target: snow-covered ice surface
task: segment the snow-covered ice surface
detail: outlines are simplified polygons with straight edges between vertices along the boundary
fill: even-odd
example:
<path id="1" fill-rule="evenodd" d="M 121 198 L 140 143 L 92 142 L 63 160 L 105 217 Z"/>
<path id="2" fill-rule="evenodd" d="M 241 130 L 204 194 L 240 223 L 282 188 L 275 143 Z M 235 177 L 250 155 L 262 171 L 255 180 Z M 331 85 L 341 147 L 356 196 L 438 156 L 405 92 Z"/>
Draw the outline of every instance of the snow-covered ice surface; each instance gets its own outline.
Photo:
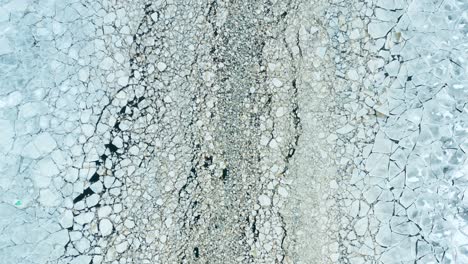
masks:
<path id="1" fill-rule="evenodd" d="M 70 263 L 74 264 L 121 263 L 354 263 L 468 263 L 468 89 L 467 85 L 468 3 L 462 0 L 265 0 L 240 1 L 214 0 L 0 0 L 0 264 Z"/>

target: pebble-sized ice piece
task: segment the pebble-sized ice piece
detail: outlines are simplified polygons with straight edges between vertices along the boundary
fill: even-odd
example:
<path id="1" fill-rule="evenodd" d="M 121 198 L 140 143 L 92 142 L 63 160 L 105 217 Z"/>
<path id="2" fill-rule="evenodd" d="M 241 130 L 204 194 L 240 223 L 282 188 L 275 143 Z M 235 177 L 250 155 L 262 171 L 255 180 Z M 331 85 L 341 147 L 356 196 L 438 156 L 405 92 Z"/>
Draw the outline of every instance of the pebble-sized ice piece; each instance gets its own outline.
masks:
<path id="1" fill-rule="evenodd" d="M 105 218 L 99 222 L 99 231 L 100 231 L 102 236 L 107 236 L 111 234 L 113 230 L 113 225 L 111 221 L 109 219 Z"/>
<path id="2" fill-rule="evenodd" d="M 83 225 L 91 222 L 94 217 L 94 213 L 92 212 L 85 212 L 87 213 L 82 213 L 76 216 L 75 218 L 75 222 L 81 225 Z"/>
<path id="3" fill-rule="evenodd" d="M 109 216 L 112 212 L 112 208 L 110 206 L 106 205 L 107 206 L 103 206 L 98 209 L 98 216 L 99 218 L 103 218 Z"/>
<path id="4" fill-rule="evenodd" d="M 78 79 L 83 82 L 87 82 L 89 77 L 89 68 L 85 67 L 81 69 L 78 72 Z"/>
<path id="5" fill-rule="evenodd" d="M 113 188 L 112 189 L 111 188 L 109 192 L 111 195 L 118 196 L 120 193 L 120 188 Z"/>
<path id="6" fill-rule="evenodd" d="M 160 198 L 159 197 L 156 201 L 156 204 L 160 206 L 164 204 L 164 201 Z"/>
<path id="7" fill-rule="evenodd" d="M 273 78 L 272 80 L 272 84 L 276 87 L 278 88 L 282 86 L 283 85 L 282 81 L 276 78 Z"/>
<path id="8" fill-rule="evenodd" d="M 287 111 L 286 107 L 279 107 L 276 112 L 276 117 L 281 117 L 285 115 Z"/>
<path id="9" fill-rule="evenodd" d="M 86 203 L 87 207 L 92 207 L 96 205 L 99 201 L 100 197 L 98 194 L 92 194 L 92 195 L 86 198 Z"/>
<path id="10" fill-rule="evenodd" d="M 81 238 L 81 239 L 74 243 L 76 249 L 81 253 L 83 253 L 89 249 L 90 245 L 90 243 L 88 239 L 84 237 Z"/>
<path id="11" fill-rule="evenodd" d="M 103 17 L 105 18 L 103 19 L 104 23 L 109 24 L 113 22 L 114 22 L 114 21 L 116 18 L 116 14 L 114 13 L 109 13 Z"/>
<path id="12" fill-rule="evenodd" d="M 118 253 L 122 253 L 126 251 L 128 247 L 128 243 L 129 242 L 125 241 L 121 243 L 116 246 L 116 250 Z"/>
<path id="13" fill-rule="evenodd" d="M 134 221 L 127 219 L 124 221 L 124 225 L 128 228 L 131 229 L 135 227 L 135 225 Z"/>
<path id="14" fill-rule="evenodd" d="M 87 109 L 82 111 L 81 110 L 80 117 L 80 121 L 83 123 L 88 123 L 92 114 L 92 110 L 91 109 Z"/>
<path id="15" fill-rule="evenodd" d="M 123 100 L 127 99 L 127 93 L 123 90 L 119 92 L 115 95 L 115 98 Z"/>
<path id="16" fill-rule="evenodd" d="M 137 146 L 133 146 L 129 149 L 129 153 L 132 155 L 138 155 L 139 151 L 139 148 Z"/>
<path id="17" fill-rule="evenodd" d="M 71 210 L 66 210 L 63 214 L 60 220 L 60 223 L 63 228 L 69 228 L 73 226 L 73 214 Z"/>
<path id="18" fill-rule="evenodd" d="M 347 75 L 350 80 L 357 81 L 359 79 L 359 75 L 357 71 L 354 69 L 350 69 L 347 73 Z"/>
<path id="19" fill-rule="evenodd" d="M 157 65 L 158 70 L 162 72 L 167 68 L 167 65 L 163 62 L 158 62 Z"/>
<path id="20" fill-rule="evenodd" d="M 123 139 L 120 137 L 119 136 L 115 137 L 112 141 L 112 143 L 115 147 L 119 148 L 122 148 L 123 146 Z"/>
<path id="21" fill-rule="evenodd" d="M 101 181 L 96 181 L 98 182 L 93 183 L 90 187 L 91 190 L 95 193 L 101 193 L 103 189 L 103 185 Z"/>
<path id="22" fill-rule="evenodd" d="M 268 196 L 264 195 L 260 195 L 258 199 L 259 202 L 262 207 L 265 207 L 270 206 L 271 202 L 270 198 Z"/>
<path id="23" fill-rule="evenodd" d="M 163 99 L 165 103 L 169 103 L 173 102 L 172 98 L 168 95 L 163 98 L 165 99 Z"/>
<path id="24" fill-rule="evenodd" d="M 104 176 L 104 186 L 107 188 L 111 188 L 115 180 L 115 178 L 110 176 Z"/>
<path id="25" fill-rule="evenodd" d="M 92 262 L 89 263 L 103 263 L 104 259 L 104 256 L 99 255 L 95 255 L 93 258 Z"/>
<path id="26" fill-rule="evenodd" d="M 81 232 L 77 231 L 71 231 L 70 233 L 69 231 L 70 240 L 73 241 L 77 241 L 83 237 L 83 234 Z"/>
<path id="27" fill-rule="evenodd" d="M 339 134 L 345 134 L 349 133 L 355 129 L 354 127 L 349 124 L 346 124 L 346 125 L 340 128 L 336 131 Z"/>
<path id="28" fill-rule="evenodd" d="M 155 22 L 157 22 L 159 20 L 159 16 L 157 12 L 155 12 L 151 14 L 151 19 Z"/>
<path id="29" fill-rule="evenodd" d="M 166 226 L 167 227 L 173 226 L 172 225 L 173 221 L 171 217 L 168 217 L 164 222 Z"/>
<path id="30" fill-rule="evenodd" d="M 71 167 L 71 169 L 70 167 L 65 175 L 65 180 L 69 182 L 73 183 L 78 179 L 79 175 L 79 171 L 75 168 Z"/>
<path id="31" fill-rule="evenodd" d="M 335 134 L 332 134 L 328 135 L 326 139 L 328 143 L 332 143 L 338 139 L 338 136 Z"/>

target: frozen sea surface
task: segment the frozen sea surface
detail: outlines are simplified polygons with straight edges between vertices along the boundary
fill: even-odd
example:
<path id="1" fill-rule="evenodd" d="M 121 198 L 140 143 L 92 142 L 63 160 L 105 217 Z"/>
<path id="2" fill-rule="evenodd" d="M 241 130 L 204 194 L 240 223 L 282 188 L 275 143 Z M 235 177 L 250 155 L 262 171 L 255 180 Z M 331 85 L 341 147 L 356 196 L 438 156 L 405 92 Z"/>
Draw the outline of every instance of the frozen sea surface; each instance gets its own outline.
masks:
<path id="1" fill-rule="evenodd" d="M 70 263 L 74 264 L 121 263 L 301 263 L 468 263 L 468 125 L 467 38 L 468 2 L 460 0 L 292 0 L 281 1 L 173 0 L 102 0 L 0 0 L 0 264 Z"/>

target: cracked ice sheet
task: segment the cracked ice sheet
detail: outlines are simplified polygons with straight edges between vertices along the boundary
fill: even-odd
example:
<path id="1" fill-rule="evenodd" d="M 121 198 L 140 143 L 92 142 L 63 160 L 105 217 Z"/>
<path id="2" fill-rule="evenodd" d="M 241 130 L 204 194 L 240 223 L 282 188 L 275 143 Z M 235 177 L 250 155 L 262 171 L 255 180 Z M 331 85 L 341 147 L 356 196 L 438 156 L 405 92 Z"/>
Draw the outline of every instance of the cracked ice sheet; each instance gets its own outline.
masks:
<path id="1" fill-rule="evenodd" d="M 396 263 L 468 263 L 466 206 L 468 133 L 468 98 L 466 76 L 466 5 L 461 1 L 410 1 L 398 0 L 356 1 L 248 1 L 244 3 L 229 1 L 44 1 L 22 0 L 0 2 L 0 153 L 0 258 L 3 263 Z"/>
<path id="2" fill-rule="evenodd" d="M 51 16 L 55 10 L 60 10 L 66 5 L 65 1 L 58 3 L 52 1 L 37 3 L 33 1 L 2 1 L 0 8 L 1 16 L 1 29 L 2 35 L 0 60 L 2 77 L 0 95 L 1 152 L 0 173 L 1 204 L 0 215 L 1 240 L 0 253 L 2 263 L 44 263 L 58 259 L 64 254 L 65 246 L 69 241 L 68 231 L 60 225 L 59 218 L 67 199 L 59 191 L 64 182 L 64 171 L 73 165 L 70 156 L 63 147 L 63 137 L 72 127 L 77 125 L 76 102 L 71 95 L 73 89 L 77 94 L 77 88 L 69 81 L 61 78 L 71 73 L 70 67 L 64 67 L 66 56 L 61 52 L 57 52 L 56 47 L 67 45 L 63 34 L 52 30 L 56 23 Z M 72 17 L 67 18 L 67 14 L 62 13 L 55 18 L 65 24 L 69 23 L 72 29 Z M 64 75 L 55 75 L 59 71 Z"/>

